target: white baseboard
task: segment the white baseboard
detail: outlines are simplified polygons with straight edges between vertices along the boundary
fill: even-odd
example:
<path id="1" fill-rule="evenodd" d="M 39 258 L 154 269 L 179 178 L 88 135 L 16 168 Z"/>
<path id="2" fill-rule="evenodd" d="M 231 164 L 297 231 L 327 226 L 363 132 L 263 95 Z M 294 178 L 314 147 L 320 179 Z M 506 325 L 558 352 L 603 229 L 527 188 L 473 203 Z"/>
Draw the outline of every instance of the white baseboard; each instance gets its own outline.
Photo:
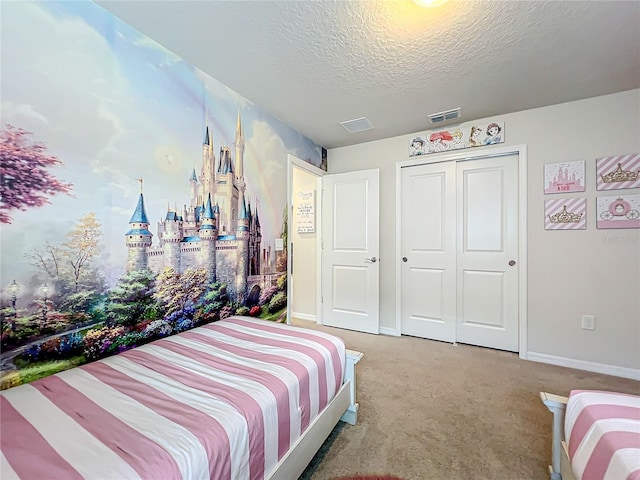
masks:
<path id="1" fill-rule="evenodd" d="M 565 367 L 626 378 L 640 381 L 640 369 L 636 369 L 586 361 L 563 357 L 556 356 L 533 352 L 527 352 L 526 359 L 537 362 L 550 364 Z"/>
<path id="2" fill-rule="evenodd" d="M 398 336 L 400 336 L 400 334 L 395 328 L 385 327 L 380 327 L 379 329 L 379 333 L 383 335 Z"/>
<path id="3" fill-rule="evenodd" d="M 316 315 L 311 314 L 299 313 L 291 311 L 291 317 L 294 317 L 298 319 L 311 321 L 315 322 L 316 320 Z"/>

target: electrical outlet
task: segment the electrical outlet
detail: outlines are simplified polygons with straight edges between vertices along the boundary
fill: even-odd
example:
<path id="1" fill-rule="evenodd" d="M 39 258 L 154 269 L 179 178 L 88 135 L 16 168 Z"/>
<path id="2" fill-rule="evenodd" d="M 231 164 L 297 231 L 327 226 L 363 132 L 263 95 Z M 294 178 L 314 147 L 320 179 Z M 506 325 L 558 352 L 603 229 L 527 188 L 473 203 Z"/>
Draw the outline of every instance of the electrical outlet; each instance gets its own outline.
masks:
<path id="1" fill-rule="evenodd" d="M 582 318 L 582 329 L 589 330 L 595 330 L 595 316 L 591 315 L 583 315 Z"/>

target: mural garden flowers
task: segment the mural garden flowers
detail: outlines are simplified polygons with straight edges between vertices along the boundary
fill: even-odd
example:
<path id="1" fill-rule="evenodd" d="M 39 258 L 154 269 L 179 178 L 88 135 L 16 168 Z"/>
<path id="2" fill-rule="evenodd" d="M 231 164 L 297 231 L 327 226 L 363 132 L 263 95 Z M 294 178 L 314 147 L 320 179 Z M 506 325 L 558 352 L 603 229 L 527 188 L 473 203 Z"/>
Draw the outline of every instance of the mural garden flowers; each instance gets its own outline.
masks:
<path id="1" fill-rule="evenodd" d="M 5 369 L 0 388 L 4 389 L 91 361 L 113 355 L 158 339 L 236 314 L 247 315 L 275 320 L 283 319 L 286 311 L 286 273 L 277 284 L 266 290 L 261 297 L 261 305 L 243 306 L 229 300 L 225 285 L 217 282 L 209 283 L 196 271 L 186 270 L 181 277 L 170 270 L 157 275 L 149 271 L 138 271 L 124 274 L 116 287 L 100 296 L 102 303 L 96 307 L 86 322 L 77 322 L 77 314 L 62 307 L 70 304 L 64 296 L 46 305 L 48 327 L 43 329 L 41 303 L 34 303 L 32 307 L 20 311 L 17 319 L 8 308 L 0 310 L 3 328 L 2 342 L 3 362 L 12 362 L 19 370 Z M 186 277 L 188 288 L 180 282 L 182 277 Z M 67 296 L 77 295 L 69 292 Z"/>

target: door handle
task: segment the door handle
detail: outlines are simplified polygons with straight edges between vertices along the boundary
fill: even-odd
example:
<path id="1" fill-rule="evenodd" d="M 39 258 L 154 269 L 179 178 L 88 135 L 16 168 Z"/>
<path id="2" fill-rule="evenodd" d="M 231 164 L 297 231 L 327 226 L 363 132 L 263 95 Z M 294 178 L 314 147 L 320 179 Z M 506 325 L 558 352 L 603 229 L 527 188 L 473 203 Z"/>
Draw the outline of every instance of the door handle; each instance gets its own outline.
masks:
<path id="1" fill-rule="evenodd" d="M 375 256 L 370 258 L 365 258 L 365 261 L 368 261 L 372 263 L 376 263 L 377 259 Z"/>
<path id="2" fill-rule="evenodd" d="M 407 257 L 402 257 L 402 261 L 405 262 L 409 261 L 408 260 Z"/>
<path id="3" fill-rule="evenodd" d="M 516 265 L 516 261 L 514 260 L 510 260 L 508 263 L 509 266 L 513 266 Z"/>

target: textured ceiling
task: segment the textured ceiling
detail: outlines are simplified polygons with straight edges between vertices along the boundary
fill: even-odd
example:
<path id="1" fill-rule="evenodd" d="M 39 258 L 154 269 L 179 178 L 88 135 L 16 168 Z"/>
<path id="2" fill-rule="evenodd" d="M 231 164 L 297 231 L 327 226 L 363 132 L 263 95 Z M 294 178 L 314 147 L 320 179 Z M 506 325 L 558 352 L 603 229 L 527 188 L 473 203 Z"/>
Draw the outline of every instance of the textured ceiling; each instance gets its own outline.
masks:
<path id="1" fill-rule="evenodd" d="M 135 28 L 323 146 L 331 148 L 430 129 L 426 114 L 462 106 L 460 122 L 631 89 L 640 87 L 640 1 L 450 1 L 434 9 L 419 8 L 409 0 L 319 1 L 116 1 L 104 0 L 96 2 Z M 367 116 L 376 129 L 354 134 L 348 133 L 338 122 Z"/>

